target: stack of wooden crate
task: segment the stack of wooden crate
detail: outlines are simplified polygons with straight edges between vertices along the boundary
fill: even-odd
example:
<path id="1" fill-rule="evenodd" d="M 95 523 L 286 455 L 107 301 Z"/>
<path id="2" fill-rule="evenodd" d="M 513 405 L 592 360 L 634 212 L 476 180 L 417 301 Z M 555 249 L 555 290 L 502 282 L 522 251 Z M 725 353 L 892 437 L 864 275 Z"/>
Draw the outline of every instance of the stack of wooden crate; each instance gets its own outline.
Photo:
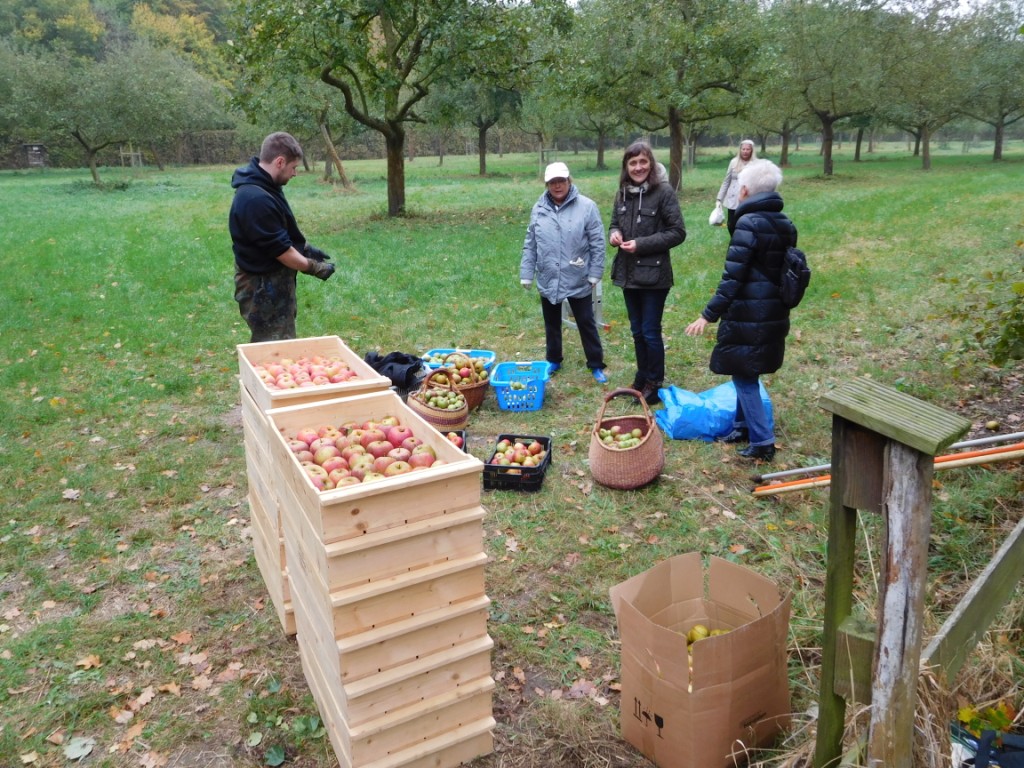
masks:
<path id="1" fill-rule="evenodd" d="M 326 400 L 389 389 L 391 380 L 379 374 L 336 336 L 326 336 L 238 345 L 241 410 L 246 461 L 252 536 L 255 559 L 285 633 L 294 634 L 296 630 L 290 591 L 280 504 L 275 488 L 269 482 L 274 475 L 269 454 L 271 428 L 267 415 L 274 408 Z M 271 391 L 257 375 L 257 366 L 316 357 L 335 357 L 345 361 L 358 376 L 348 381 L 316 387 Z"/>
<path id="2" fill-rule="evenodd" d="M 487 632 L 488 600 L 484 588 L 483 508 L 480 504 L 482 463 L 451 444 L 389 390 L 266 410 L 262 448 L 263 484 L 279 507 L 291 608 L 304 672 L 341 765 L 347 768 L 451 768 L 493 750 L 491 640 Z M 316 490 L 285 441 L 303 427 L 379 420 L 393 415 L 435 450 L 439 465 L 374 482 L 322 492 Z"/>

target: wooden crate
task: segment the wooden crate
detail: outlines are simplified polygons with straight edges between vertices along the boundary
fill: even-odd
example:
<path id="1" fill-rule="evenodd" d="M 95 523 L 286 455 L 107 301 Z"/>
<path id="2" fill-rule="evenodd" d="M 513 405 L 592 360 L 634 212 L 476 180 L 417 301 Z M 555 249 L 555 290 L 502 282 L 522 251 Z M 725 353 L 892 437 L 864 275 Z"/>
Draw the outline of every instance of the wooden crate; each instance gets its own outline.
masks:
<path id="1" fill-rule="evenodd" d="M 275 547 L 272 535 L 260 530 L 266 514 L 258 511 L 260 502 L 251 492 L 248 498 L 251 512 L 251 525 L 254 557 L 276 613 L 286 634 L 295 635 L 296 625 L 287 569 L 284 563 L 283 540 L 278 539 Z"/>
<path id="2" fill-rule="evenodd" d="M 240 392 L 247 477 L 250 518 L 254 555 L 276 613 L 286 634 L 295 634 L 295 622 L 289 593 L 283 529 L 281 523 L 281 502 L 270 481 L 273 476 L 269 449 L 271 424 L 244 387 Z"/>
<path id="3" fill-rule="evenodd" d="M 301 514 L 318 537 L 325 543 L 362 536 L 381 529 L 399 526 L 444 513 L 479 505 L 482 462 L 457 448 L 432 426 L 405 405 L 395 393 L 388 391 L 354 396 L 337 400 L 286 407 L 268 412 L 267 416 L 273 428 L 270 438 L 270 474 L 275 493 L 289 514 Z M 445 460 L 446 464 L 366 484 L 360 484 L 323 492 L 317 490 L 304 472 L 298 459 L 288 448 L 286 439 L 302 428 L 324 424 L 338 425 L 351 421 L 379 420 L 387 416 L 396 416 L 401 424 L 411 426 L 415 435 L 434 448 L 438 459 Z"/>
<path id="4" fill-rule="evenodd" d="M 350 724 L 347 707 L 337 699 L 338 690 L 318 667 L 317 660 L 300 643 L 300 657 L 305 675 L 340 764 L 349 768 L 451 768 L 493 751 L 492 731 L 495 726 L 492 711 L 493 679 L 489 676 L 465 679 L 436 695 L 396 704 L 393 708 L 359 725 Z M 300 628 L 299 638 L 305 634 Z"/>
<path id="5" fill-rule="evenodd" d="M 324 336 L 237 345 L 241 382 L 261 409 L 265 411 L 284 406 L 314 402 L 370 392 L 388 390 L 392 384 L 390 379 L 378 373 L 337 336 Z M 255 365 L 316 355 L 327 357 L 337 357 L 345 361 L 359 376 L 341 383 L 288 390 L 269 390 L 256 374 Z"/>

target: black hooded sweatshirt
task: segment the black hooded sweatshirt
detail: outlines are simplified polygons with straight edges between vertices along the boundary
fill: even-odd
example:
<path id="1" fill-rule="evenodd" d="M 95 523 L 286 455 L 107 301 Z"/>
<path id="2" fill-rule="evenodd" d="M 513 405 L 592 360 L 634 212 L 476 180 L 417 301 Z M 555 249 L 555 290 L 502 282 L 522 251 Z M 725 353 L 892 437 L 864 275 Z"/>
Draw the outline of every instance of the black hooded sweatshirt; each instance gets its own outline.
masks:
<path id="1" fill-rule="evenodd" d="M 276 258 L 292 247 L 303 253 L 305 241 L 281 187 L 260 167 L 258 158 L 254 156 L 248 165 L 235 170 L 231 183 L 235 193 L 229 216 L 229 231 L 232 238 L 235 261 L 238 268 L 248 273 L 265 274 L 286 268 Z"/>

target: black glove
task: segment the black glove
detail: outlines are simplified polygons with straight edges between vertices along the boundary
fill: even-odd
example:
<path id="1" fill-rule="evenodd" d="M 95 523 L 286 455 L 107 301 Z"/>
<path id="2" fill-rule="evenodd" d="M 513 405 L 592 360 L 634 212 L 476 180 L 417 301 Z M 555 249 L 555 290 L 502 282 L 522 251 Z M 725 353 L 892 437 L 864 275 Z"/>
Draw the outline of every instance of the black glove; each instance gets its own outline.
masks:
<path id="1" fill-rule="evenodd" d="M 320 249 L 307 243 L 304 245 L 304 255 L 309 259 L 318 262 L 330 261 L 331 257 Z"/>
<path id="2" fill-rule="evenodd" d="M 309 258 L 308 261 L 308 266 L 303 272 L 322 280 L 326 280 L 334 274 L 335 270 L 335 264 L 325 261 L 319 261 Z"/>

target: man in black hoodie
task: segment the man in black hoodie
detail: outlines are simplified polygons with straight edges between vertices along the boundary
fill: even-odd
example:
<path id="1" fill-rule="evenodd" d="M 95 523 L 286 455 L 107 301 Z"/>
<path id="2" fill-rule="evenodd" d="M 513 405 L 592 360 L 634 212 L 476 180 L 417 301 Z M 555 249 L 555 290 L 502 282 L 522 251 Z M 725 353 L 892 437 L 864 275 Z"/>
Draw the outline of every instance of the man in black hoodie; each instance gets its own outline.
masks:
<path id="1" fill-rule="evenodd" d="M 300 271 L 326 281 L 336 270 L 326 253 L 306 243 L 282 189 L 295 175 L 303 154 L 298 141 L 286 132 L 271 133 L 263 142 L 259 156 L 252 158 L 249 164 L 235 170 L 231 183 L 235 193 L 229 216 L 229 226 L 235 260 L 235 300 L 251 331 L 251 342 L 296 338 L 296 274 Z"/>

